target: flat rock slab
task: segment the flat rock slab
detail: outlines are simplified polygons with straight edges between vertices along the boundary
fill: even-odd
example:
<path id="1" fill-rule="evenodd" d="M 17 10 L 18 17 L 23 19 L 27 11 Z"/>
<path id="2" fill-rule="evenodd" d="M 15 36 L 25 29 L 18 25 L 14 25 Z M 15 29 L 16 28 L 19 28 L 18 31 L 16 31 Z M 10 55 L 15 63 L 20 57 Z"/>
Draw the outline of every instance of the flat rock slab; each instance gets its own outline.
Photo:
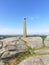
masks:
<path id="1" fill-rule="evenodd" d="M 21 62 L 19 62 L 21 63 L 17 65 L 49 65 L 49 55 L 45 55 L 43 56 L 36 56 L 30 57 L 26 59 L 25 59 Z"/>
<path id="2" fill-rule="evenodd" d="M 3 43 L 3 45 L 1 45 L 1 49 L 0 49 L 0 58 L 7 58 L 7 57 L 11 57 L 17 54 L 17 53 L 20 53 L 20 52 L 26 52 L 27 51 L 27 48 L 25 44 L 24 41 L 21 40 L 13 40 L 13 41 L 8 41 L 8 42 Z M 2 44 L 2 43 L 1 43 Z"/>
<path id="3" fill-rule="evenodd" d="M 37 53 L 44 54 L 49 54 L 49 49 L 41 49 L 40 50 L 36 50 L 33 52 Z"/>
<path id="4" fill-rule="evenodd" d="M 26 46 L 24 41 L 20 40 L 19 41 L 18 40 L 16 44 L 17 46 L 18 52 L 22 52 L 27 51 L 27 46 Z"/>
<path id="5" fill-rule="evenodd" d="M 5 47 L 7 45 L 15 45 L 17 39 L 18 41 L 19 37 L 9 37 L 11 38 L 7 38 L 0 40 L 0 48 Z"/>
<path id="6" fill-rule="evenodd" d="M 21 38 L 24 40 L 29 44 L 27 45 L 33 48 L 39 48 L 43 45 L 42 42 L 42 38 L 40 37 L 28 37 L 24 38 Z"/>
<path id="7" fill-rule="evenodd" d="M 44 41 L 45 46 L 49 47 L 49 36 L 47 36 Z"/>
<path id="8" fill-rule="evenodd" d="M 18 37 L 11 37 L 7 38 L 0 40 L 1 41 L 5 42 L 17 40 L 20 38 Z"/>

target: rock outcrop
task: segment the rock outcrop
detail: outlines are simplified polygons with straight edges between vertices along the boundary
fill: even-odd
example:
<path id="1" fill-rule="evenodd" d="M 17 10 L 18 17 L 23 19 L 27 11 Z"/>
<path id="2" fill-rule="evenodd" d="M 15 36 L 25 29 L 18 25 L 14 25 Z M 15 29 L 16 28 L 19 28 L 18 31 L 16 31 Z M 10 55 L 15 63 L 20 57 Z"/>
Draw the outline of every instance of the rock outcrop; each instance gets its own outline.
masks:
<path id="1" fill-rule="evenodd" d="M 1 41 L 0 44 L 0 48 L 1 46 L 0 53 L 0 57 L 3 58 L 7 58 L 12 56 L 16 54 L 21 52 L 25 52 L 27 49 L 26 45 L 25 45 L 24 41 L 17 39 L 19 40 L 7 41 L 8 42 L 4 41 L 5 42 Z M 2 43 L 1 44 L 1 42 L 2 42 Z"/>
<path id="2" fill-rule="evenodd" d="M 23 61 L 18 64 L 19 65 L 49 65 L 49 55 L 44 55 L 40 56 L 33 56 L 23 60 Z"/>
<path id="3" fill-rule="evenodd" d="M 15 38 L 13 39 L 13 38 L 7 38 L 7 39 L 0 40 L 0 59 L 2 59 L 2 60 L 0 60 L 0 65 L 6 65 L 4 64 L 6 60 L 5 59 L 7 59 L 12 57 L 13 58 L 13 55 L 15 57 L 15 55 L 18 55 L 18 53 L 25 52 L 25 53 L 28 52 L 27 49 L 26 43 L 27 45 L 30 46 L 31 48 L 34 48 L 34 50 L 33 49 L 30 49 L 31 52 L 33 51 L 32 55 L 33 54 L 34 55 L 28 58 L 25 57 L 25 59 L 24 60 L 22 60 L 22 62 L 18 63 L 18 65 L 49 65 L 49 36 L 45 38 L 44 43 L 45 44 L 45 47 L 43 46 L 42 39 L 41 37 L 26 37 L 26 38 Z M 21 59 L 19 55 L 19 59 Z M 36 54 L 38 55 L 36 56 Z M 29 53 L 31 54 L 30 52 Z M 24 55 L 26 55 L 24 54 Z M 28 53 L 27 54 L 28 54 Z M 22 56 L 22 55 L 21 55 Z M 3 61 L 2 61 L 3 60 Z M 5 61 L 4 60 L 5 60 Z M 18 60 L 19 61 L 19 60 Z"/>
<path id="4" fill-rule="evenodd" d="M 49 49 L 41 49 L 40 50 L 36 50 L 33 52 L 37 53 L 44 54 L 49 54 Z"/>
<path id="5" fill-rule="evenodd" d="M 35 48 L 39 48 L 43 45 L 42 42 L 42 38 L 40 37 L 28 37 L 24 38 L 21 38 L 26 41 L 30 47 Z"/>
<path id="6" fill-rule="evenodd" d="M 49 36 L 47 36 L 44 41 L 45 46 L 49 46 Z"/>
<path id="7" fill-rule="evenodd" d="M 0 65 L 5 65 L 3 61 L 1 59 L 0 61 Z"/>
<path id="8" fill-rule="evenodd" d="M 21 64 L 18 65 L 45 65 L 43 61 L 40 57 L 35 57 L 37 56 L 33 57 L 30 57 L 26 59 L 19 63 Z"/>

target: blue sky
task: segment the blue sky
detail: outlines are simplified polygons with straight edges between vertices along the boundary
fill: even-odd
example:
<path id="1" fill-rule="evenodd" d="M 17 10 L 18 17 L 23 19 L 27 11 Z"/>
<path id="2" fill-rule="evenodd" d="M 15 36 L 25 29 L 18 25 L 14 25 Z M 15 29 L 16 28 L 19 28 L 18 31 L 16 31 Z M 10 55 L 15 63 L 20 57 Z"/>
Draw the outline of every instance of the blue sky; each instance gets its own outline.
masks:
<path id="1" fill-rule="evenodd" d="M 49 0 L 0 0 L 0 34 L 23 34 L 23 18 L 26 17 L 27 25 L 27 34 L 49 34 Z"/>

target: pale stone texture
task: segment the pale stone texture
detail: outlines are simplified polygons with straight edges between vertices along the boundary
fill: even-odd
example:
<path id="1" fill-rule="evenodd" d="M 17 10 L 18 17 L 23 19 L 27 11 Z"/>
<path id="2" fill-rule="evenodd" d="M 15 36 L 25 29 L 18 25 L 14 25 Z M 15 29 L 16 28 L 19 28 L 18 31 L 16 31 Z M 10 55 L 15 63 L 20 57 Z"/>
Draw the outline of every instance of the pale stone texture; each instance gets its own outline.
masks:
<path id="1" fill-rule="evenodd" d="M 13 51 L 9 52 L 11 51 L 8 51 L 4 52 L 4 54 L 0 57 L 3 58 L 7 58 L 12 57 L 18 52 L 15 51 L 11 52 Z"/>
<path id="2" fill-rule="evenodd" d="M 43 45 L 42 42 L 42 38 L 40 37 L 28 37 L 24 38 L 21 38 L 26 41 L 28 45 L 29 46 L 33 48 L 39 48 Z"/>
<path id="3" fill-rule="evenodd" d="M 5 42 L 17 40 L 20 38 L 18 37 L 8 37 L 10 38 L 1 39 L 3 40 L 0 40 L 4 42 L 5 40 Z"/>
<path id="4" fill-rule="evenodd" d="M 27 51 L 27 48 L 24 41 L 20 40 L 16 43 L 17 45 L 18 52 L 22 52 Z"/>
<path id="5" fill-rule="evenodd" d="M 19 37 L 9 37 L 11 38 L 6 38 L 1 40 L 3 43 L 3 47 L 5 47 L 7 45 L 15 45 L 16 41 L 19 40 Z"/>
<path id="6" fill-rule="evenodd" d="M 3 61 L 1 59 L 0 61 L 0 65 L 5 65 Z"/>
<path id="7" fill-rule="evenodd" d="M 42 56 L 36 56 L 30 57 L 26 59 L 25 59 L 17 65 L 49 65 L 49 55 L 44 55 Z"/>
<path id="8" fill-rule="evenodd" d="M 43 60 L 38 57 L 30 57 L 26 59 L 19 63 L 21 64 L 18 65 L 44 65 L 43 61 L 41 61 Z"/>
<path id="9" fill-rule="evenodd" d="M 44 41 L 45 46 L 49 46 L 49 36 L 47 36 Z"/>
<path id="10" fill-rule="evenodd" d="M 44 65 L 49 65 L 49 55 L 44 55 L 40 57 L 43 61 L 44 63 Z"/>
<path id="11" fill-rule="evenodd" d="M 10 57 L 18 53 L 27 51 L 27 48 L 24 42 L 25 41 L 19 40 L 15 40 L 17 41 L 12 41 L 4 42 L 3 46 L 0 50 L 0 56 L 1 58 L 5 58 Z M 4 46 L 4 44 L 5 44 L 5 45 Z"/>
<path id="12" fill-rule="evenodd" d="M 49 54 L 49 49 L 41 49 L 40 50 L 36 50 L 33 52 L 37 53 L 44 54 Z"/>

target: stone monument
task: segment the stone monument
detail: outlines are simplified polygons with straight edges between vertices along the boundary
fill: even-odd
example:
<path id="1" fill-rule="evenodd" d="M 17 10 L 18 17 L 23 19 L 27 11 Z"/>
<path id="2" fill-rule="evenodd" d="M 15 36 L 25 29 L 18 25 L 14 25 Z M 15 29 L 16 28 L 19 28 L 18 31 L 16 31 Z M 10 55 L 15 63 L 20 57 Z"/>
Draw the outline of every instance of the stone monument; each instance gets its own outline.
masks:
<path id="1" fill-rule="evenodd" d="M 24 18 L 24 22 L 23 33 L 23 37 L 26 37 L 26 18 Z"/>

